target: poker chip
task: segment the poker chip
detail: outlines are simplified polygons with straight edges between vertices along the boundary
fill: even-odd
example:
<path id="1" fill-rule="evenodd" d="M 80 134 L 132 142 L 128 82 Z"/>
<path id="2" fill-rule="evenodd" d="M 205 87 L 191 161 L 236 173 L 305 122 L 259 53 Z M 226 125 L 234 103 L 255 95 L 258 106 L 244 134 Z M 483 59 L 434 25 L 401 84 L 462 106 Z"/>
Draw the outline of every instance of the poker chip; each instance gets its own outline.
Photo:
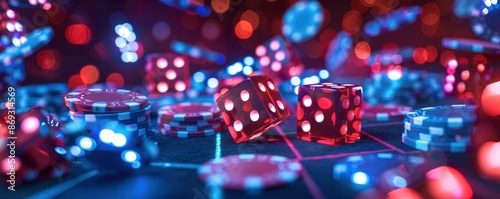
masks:
<path id="1" fill-rule="evenodd" d="M 216 106 L 210 103 L 189 102 L 185 103 L 181 103 L 163 107 L 158 110 L 159 120 L 164 120 L 164 119 L 168 120 L 181 121 L 190 121 L 214 119 L 215 118 L 220 117 L 221 113 Z"/>
<path id="2" fill-rule="evenodd" d="M 210 160 L 202 164 L 197 171 L 199 178 L 208 185 L 220 186 L 227 189 L 240 190 L 259 190 L 278 186 L 293 182 L 299 178 L 303 172 L 303 168 L 299 161 L 289 159 L 283 156 L 259 154 L 241 154 L 237 155 L 232 155 Z"/>
<path id="3" fill-rule="evenodd" d="M 369 57 L 365 60 L 365 64 L 368 65 L 378 64 L 382 66 L 387 66 L 393 64 L 400 64 L 403 62 L 409 61 L 413 61 L 413 52 L 415 51 L 415 47 L 411 46 L 408 46 L 404 47 L 399 47 L 399 49 L 395 52 L 385 52 L 381 50 L 375 51 L 371 53 Z"/>
<path id="4" fill-rule="evenodd" d="M 416 149 L 424 151 L 440 151 L 454 153 L 461 153 L 471 151 L 472 147 L 472 143 L 459 141 L 460 142 L 440 142 L 426 141 L 413 138 L 404 133 L 402 135 L 402 142 L 407 145 Z"/>
<path id="5" fill-rule="evenodd" d="M 323 13 L 323 9 L 320 3 L 315 0 L 308 1 L 299 1 L 292 5 L 284 14 L 282 20 L 282 25 L 281 29 L 282 33 L 286 38 L 295 43 L 299 43 L 309 39 L 315 36 L 319 30 L 323 22 L 324 15 Z"/>
<path id="6" fill-rule="evenodd" d="M 363 155 L 357 155 L 349 156 L 335 163 L 333 167 L 333 178 L 339 182 L 345 185 L 349 188 L 356 191 L 360 191 L 375 187 L 381 179 L 383 172 L 394 168 L 403 167 L 407 168 L 406 172 L 409 172 L 425 162 L 420 158 L 411 155 L 407 155 L 396 153 L 385 152 L 383 153 L 378 153 Z M 412 183 L 411 179 L 406 177 L 412 174 L 406 173 L 407 175 L 396 177 L 398 176 L 391 176 L 392 178 L 396 178 L 398 182 L 388 182 L 394 186 L 406 186 Z"/>
<path id="7" fill-rule="evenodd" d="M 159 124 L 159 127 L 166 130 L 173 131 L 196 131 L 212 129 L 216 128 L 220 128 L 224 124 L 221 122 L 217 123 L 212 125 L 213 124 L 211 124 L 199 126 L 193 125 L 195 126 L 172 126 L 164 124 Z"/>
<path id="8" fill-rule="evenodd" d="M 337 35 L 330 43 L 328 49 L 328 50 L 325 56 L 325 65 L 327 69 L 331 72 L 335 71 L 338 68 L 343 65 L 346 60 L 347 60 L 352 51 L 353 42 L 351 36 L 345 32 L 341 30 Z"/>
<path id="9" fill-rule="evenodd" d="M 382 33 L 387 32 L 391 32 L 400 28 L 401 27 L 415 22 L 422 9 L 418 6 L 410 6 L 396 10 L 395 10 L 385 15 L 377 17 L 371 21 L 367 22 L 364 27 L 364 32 L 367 36 L 372 37 L 378 36 Z"/>
<path id="10" fill-rule="evenodd" d="M 148 106 L 148 102 L 147 97 L 141 94 L 127 90 L 119 89 L 86 89 L 88 90 L 77 91 L 68 93 L 64 98 L 65 103 L 72 111 L 82 113 L 86 112 L 99 113 L 121 112 L 128 111 L 136 111 L 144 108 Z"/>
<path id="11" fill-rule="evenodd" d="M 405 135 L 415 139 L 424 141 L 433 142 L 471 142 L 471 137 L 467 135 L 462 135 L 458 134 L 452 135 L 446 135 L 438 136 L 424 133 L 420 133 L 416 131 L 412 131 L 407 129 L 405 129 L 404 133 Z"/>
<path id="12" fill-rule="evenodd" d="M 83 114 L 72 111 L 69 112 L 72 119 L 74 120 L 76 119 L 81 121 L 90 122 L 94 122 L 102 120 L 113 120 L 122 121 L 134 119 L 148 115 L 150 115 L 151 109 L 151 105 L 149 105 L 143 109 L 138 110 L 136 111 L 111 113 L 107 114 L 101 113 L 95 114 L 87 113 Z"/>
<path id="13" fill-rule="evenodd" d="M 480 1 L 481 0 L 456 0 L 454 1 L 453 2 L 453 11 L 455 15 L 456 16 L 462 18 L 470 18 L 472 13 L 476 6 Z"/>
<path id="14" fill-rule="evenodd" d="M 362 113 L 362 117 L 365 118 L 375 119 L 378 121 L 387 121 L 391 118 L 402 116 L 406 115 L 405 114 L 413 109 L 412 107 L 403 105 L 374 105 L 374 106 L 367 104 L 363 104 Z"/>
<path id="15" fill-rule="evenodd" d="M 53 37 L 54 33 L 51 27 L 43 27 L 33 31 L 26 36 L 26 41 L 22 43 L 18 46 L 10 46 L 0 53 L 0 62 L 4 65 L 8 65 L 18 58 L 26 57 L 30 55 L 37 50 L 49 42 Z"/>
<path id="16" fill-rule="evenodd" d="M 225 129 L 225 127 L 224 126 L 220 126 L 215 128 L 210 129 L 193 131 L 185 131 L 179 130 L 181 131 L 173 130 L 168 130 L 164 128 L 160 128 L 160 133 L 171 136 L 182 138 L 202 137 L 211 136 L 216 134 L 214 133 L 219 133 L 224 131 Z"/>
<path id="17" fill-rule="evenodd" d="M 443 38 L 441 42 L 441 45 L 446 48 L 455 50 L 459 50 L 469 52 L 479 53 L 494 54 L 500 54 L 500 44 L 497 44 L 483 41 L 474 39 L 456 38 Z"/>
<path id="18" fill-rule="evenodd" d="M 183 42 L 179 41 L 175 40 L 177 41 L 172 41 L 170 46 L 171 50 L 179 54 L 183 54 L 198 59 L 202 58 L 219 64 L 223 64 L 226 62 L 226 58 L 224 54 L 211 50 L 203 48 Z"/>
<path id="19" fill-rule="evenodd" d="M 216 117 L 216 118 L 205 120 L 186 121 L 185 121 L 165 120 L 160 118 L 159 117 L 157 121 L 160 125 L 179 126 L 203 126 L 216 124 L 222 122 L 222 118 L 219 116 Z"/>
<path id="20" fill-rule="evenodd" d="M 150 120 L 150 115 L 148 114 L 141 116 L 136 117 L 124 120 L 108 119 L 96 119 L 95 117 L 91 117 L 81 116 L 72 112 L 70 112 L 70 118 L 76 122 L 83 122 L 89 124 L 93 124 L 102 122 L 113 121 L 117 121 L 121 123 L 122 124 L 134 124 L 146 121 L 146 120 Z"/>
<path id="21" fill-rule="evenodd" d="M 449 128 L 458 129 L 466 128 L 473 125 L 476 120 L 475 111 L 477 106 L 471 105 L 465 105 L 460 104 L 456 105 L 448 105 L 424 108 L 414 111 L 406 113 L 406 119 L 412 124 L 416 126 L 424 126 L 445 127 Z"/>
<path id="22" fill-rule="evenodd" d="M 500 26 L 497 21 L 498 20 L 498 16 L 500 12 L 500 4 L 496 1 L 484 1 L 479 3 L 472 9 L 471 14 L 472 15 L 471 22 L 471 28 L 474 33 L 479 37 L 493 43 L 500 43 Z"/>
<path id="23" fill-rule="evenodd" d="M 418 70 L 404 70 L 393 70 L 383 71 L 373 74 L 371 78 L 367 79 L 363 85 L 363 101 L 372 104 L 394 104 L 414 106 L 418 103 L 425 103 L 438 101 L 444 98 L 444 93 L 442 86 L 444 83 L 444 75 Z"/>
<path id="24" fill-rule="evenodd" d="M 439 126 L 422 126 L 414 125 L 406 120 L 405 118 L 404 123 L 405 129 L 409 131 L 417 132 L 435 136 L 453 135 L 470 135 L 473 131 L 473 126 L 465 126 L 462 128 L 457 129 L 455 128 L 450 128 Z"/>
<path id="25" fill-rule="evenodd" d="M 15 7 L 30 8 L 35 8 L 44 6 L 47 4 L 51 5 L 50 4 L 51 0 L 9 0 L 9 4 Z"/>

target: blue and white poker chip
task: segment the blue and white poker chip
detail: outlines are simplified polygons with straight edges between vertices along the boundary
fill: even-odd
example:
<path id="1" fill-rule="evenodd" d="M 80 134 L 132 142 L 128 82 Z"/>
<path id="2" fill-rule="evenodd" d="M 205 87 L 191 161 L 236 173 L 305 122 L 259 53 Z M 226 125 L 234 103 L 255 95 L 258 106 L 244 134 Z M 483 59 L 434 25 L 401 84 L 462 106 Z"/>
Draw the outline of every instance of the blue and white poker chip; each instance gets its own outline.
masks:
<path id="1" fill-rule="evenodd" d="M 283 16 L 281 29 L 283 35 L 288 39 L 294 43 L 299 43 L 309 39 L 316 35 L 321 27 L 324 19 L 323 9 L 320 3 L 315 0 L 310 0 L 308 1 L 299 1 L 294 4 L 287 10 Z"/>
<path id="2" fill-rule="evenodd" d="M 409 136 L 405 133 L 403 133 L 402 136 L 402 142 L 407 145 L 413 148 L 423 151 L 440 151 L 454 153 L 462 153 L 467 152 L 471 150 L 473 146 L 472 144 L 473 143 L 460 141 L 456 142 L 436 142 L 416 139 Z"/>
<path id="3" fill-rule="evenodd" d="M 469 135 L 474 131 L 473 126 L 463 126 L 465 127 L 459 129 L 449 128 L 441 126 L 420 126 L 414 125 L 405 119 L 404 121 L 404 125 L 406 130 L 409 131 L 417 132 L 430 135 L 432 136 L 436 136 L 457 135 Z"/>
<path id="4" fill-rule="evenodd" d="M 54 35 L 53 29 L 50 27 L 43 27 L 33 31 L 26 36 L 26 41 L 18 46 L 10 46 L 0 53 L 0 64 L 8 65 L 18 58 L 27 57 L 40 48 L 50 42 Z"/>
<path id="5" fill-rule="evenodd" d="M 421 11 L 421 7 L 417 6 L 409 6 L 411 7 L 400 8 L 402 9 L 395 10 L 385 15 L 377 17 L 371 21 L 368 22 L 364 27 L 364 33 L 370 37 L 374 37 L 379 35 L 385 32 L 391 32 L 400 28 L 405 25 L 410 24 L 415 22 L 419 15 Z"/>
<path id="6" fill-rule="evenodd" d="M 327 69 L 331 72 L 335 71 L 338 68 L 343 65 L 346 60 L 347 60 L 352 51 L 353 43 L 352 37 L 347 33 L 343 31 L 342 31 L 337 34 L 337 35 L 330 43 L 328 50 L 325 56 L 325 65 Z"/>
<path id="7" fill-rule="evenodd" d="M 477 119 L 475 115 L 476 106 L 472 105 L 467 105 L 459 104 L 457 105 L 448 105 L 432 107 L 427 107 L 414 111 L 406 113 L 406 119 L 412 124 L 416 126 L 426 126 L 445 127 L 455 129 L 461 129 L 473 125 Z"/>
<path id="8" fill-rule="evenodd" d="M 482 1 L 473 8 L 471 12 L 472 17 L 471 24 L 472 31 L 478 36 L 483 39 L 484 39 L 493 43 L 500 43 L 500 25 L 497 20 L 500 13 L 500 5 L 498 1 L 492 1 L 488 0 L 486 1 Z"/>
<path id="9" fill-rule="evenodd" d="M 393 152 L 384 152 L 380 153 L 376 153 L 363 155 L 357 155 L 349 156 L 334 164 L 333 169 L 333 178 L 343 184 L 347 184 L 348 187 L 356 191 L 361 191 L 378 186 L 378 182 L 382 176 L 382 172 L 403 166 L 408 169 L 406 176 L 391 176 L 398 178 L 400 182 L 395 186 L 405 187 L 411 184 L 411 180 L 404 177 L 411 175 L 410 171 L 415 168 L 424 163 L 425 161 L 418 157 L 413 155 L 406 155 Z"/>

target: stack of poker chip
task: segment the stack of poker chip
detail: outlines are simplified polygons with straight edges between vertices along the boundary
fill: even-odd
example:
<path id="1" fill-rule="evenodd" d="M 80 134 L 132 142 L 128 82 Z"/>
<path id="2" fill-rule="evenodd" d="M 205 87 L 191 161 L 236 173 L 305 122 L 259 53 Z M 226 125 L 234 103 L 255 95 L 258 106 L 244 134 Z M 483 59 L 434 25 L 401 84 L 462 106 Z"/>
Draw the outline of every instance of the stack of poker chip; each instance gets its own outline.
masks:
<path id="1" fill-rule="evenodd" d="M 469 152 L 472 148 L 472 144 L 471 140 L 474 132 L 474 125 L 477 119 L 475 114 L 476 106 L 472 105 L 445 105 L 443 106 L 429 107 L 420 109 L 412 112 L 408 112 L 404 121 L 405 130 L 402 136 L 402 142 L 407 145 L 422 151 L 440 151 L 454 153 Z"/>
<path id="2" fill-rule="evenodd" d="M 49 83 L 51 84 L 27 85 L 16 89 L 16 109 L 26 109 L 37 106 L 46 108 L 49 112 L 57 114 L 63 116 L 67 109 L 60 105 L 64 103 L 63 99 L 69 89 L 66 83 Z"/>
<path id="3" fill-rule="evenodd" d="M 195 102 L 187 102 L 161 107 L 158 111 L 158 128 L 160 129 L 160 133 L 171 136 L 185 138 L 209 136 L 225 131 L 225 127 L 222 121 L 220 110 L 213 103 Z"/>
<path id="4" fill-rule="evenodd" d="M 96 88 L 70 92 L 64 98 L 65 103 L 68 108 L 71 119 L 77 122 L 85 124 L 86 129 L 90 132 L 93 138 L 101 141 L 106 144 L 113 145 L 116 147 L 122 147 L 115 144 L 113 141 L 104 139 L 102 129 L 109 129 L 118 133 L 125 135 L 126 139 L 126 144 L 132 147 L 136 144 L 140 144 L 144 140 L 151 140 L 153 136 L 150 130 L 151 125 L 150 120 L 150 111 L 151 107 L 148 102 L 148 98 L 144 95 L 132 91 L 120 89 L 108 89 Z"/>
<path id="5" fill-rule="evenodd" d="M 442 89 L 443 83 L 443 77 L 436 73 L 432 73 L 424 71 L 419 71 L 413 70 L 409 71 L 403 70 L 391 70 L 373 74 L 371 78 L 365 81 L 363 88 L 364 90 L 364 100 L 370 104 L 400 104 L 412 106 L 416 105 L 418 103 L 423 103 L 437 101 L 444 98 L 444 93 Z"/>

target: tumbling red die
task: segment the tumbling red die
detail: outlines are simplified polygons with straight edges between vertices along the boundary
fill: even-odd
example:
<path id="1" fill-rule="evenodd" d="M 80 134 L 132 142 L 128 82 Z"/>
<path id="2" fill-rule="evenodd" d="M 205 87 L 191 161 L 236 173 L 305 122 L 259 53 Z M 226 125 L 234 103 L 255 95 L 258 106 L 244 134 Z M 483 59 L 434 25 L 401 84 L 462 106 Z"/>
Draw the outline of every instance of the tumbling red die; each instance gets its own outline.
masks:
<path id="1" fill-rule="evenodd" d="M 283 80 L 287 80 L 294 76 L 298 76 L 304 70 L 304 66 L 302 62 L 297 55 L 290 42 L 286 41 L 283 37 L 279 36 L 275 36 L 261 45 L 257 46 L 255 52 L 257 57 L 256 57 L 263 73 L 263 74 L 272 77 L 278 84 Z"/>
<path id="2" fill-rule="evenodd" d="M 283 100 L 274 82 L 268 76 L 251 76 L 230 89 L 216 100 L 217 105 L 222 113 L 223 118 L 234 141 L 238 143 L 247 141 L 259 136 L 288 117 L 290 113 Z"/>
<path id="3" fill-rule="evenodd" d="M 235 76 L 233 77 L 225 78 L 220 80 L 217 88 L 217 92 L 214 95 L 214 100 L 215 100 L 220 96 L 225 93 L 231 88 L 246 79 L 244 78 L 246 77 L 239 76 Z"/>
<path id="4" fill-rule="evenodd" d="M 13 179 L 10 173 L 15 173 L 15 179 L 16 183 L 27 181 L 39 180 L 56 177 L 60 177 L 68 173 L 70 164 L 65 158 L 66 151 L 64 147 L 68 136 L 62 122 L 56 115 L 52 114 L 41 108 L 37 107 L 16 115 L 13 123 L 12 111 L 10 114 L 7 109 L 0 111 L 0 142 L 7 142 L 0 147 L 0 169 L 6 181 Z M 15 128 L 12 128 L 11 124 L 15 124 Z M 8 137 L 15 137 L 18 139 L 11 139 Z M 11 131 L 8 129 L 15 129 Z"/>
<path id="5" fill-rule="evenodd" d="M 323 84 L 305 85 L 299 87 L 297 115 L 297 137 L 303 140 L 316 142 L 329 145 L 338 145 L 346 143 L 352 143 L 360 138 L 361 122 L 362 96 L 362 87 L 355 84 L 347 84 L 321 83 Z"/>
<path id="6" fill-rule="evenodd" d="M 183 92 L 187 90 L 190 86 L 190 82 L 189 65 L 187 58 L 185 56 L 172 53 L 154 53 L 146 56 L 146 66 L 145 64 L 146 75 L 145 79 L 148 92 L 153 95 L 160 95 L 170 93 L 174 93 Z"/>

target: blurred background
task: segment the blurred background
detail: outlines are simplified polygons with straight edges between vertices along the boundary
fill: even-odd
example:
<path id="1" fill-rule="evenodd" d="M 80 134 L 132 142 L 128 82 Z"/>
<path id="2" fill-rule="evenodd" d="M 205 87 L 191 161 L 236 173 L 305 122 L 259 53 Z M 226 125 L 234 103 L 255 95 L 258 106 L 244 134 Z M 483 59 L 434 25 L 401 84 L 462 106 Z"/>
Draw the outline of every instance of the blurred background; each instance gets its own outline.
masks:
<path id="1" fill-rule="evenodd" d="M 173 40 L 181 41 L 222 53 L 226 56 L 225 62 L 220 64 L 201 60 L 192 60 L 190 70 L 191 75 L 201 68 L 208 69 L 219 69 L 248 55 L 253 55 L 256 47 L 275 35 L 281 34 L 281 21 L 285 10 L 297 0 L 267 0 L 255 1 L 233 0 L 193 0 L 209 7 L 212 12 L 205 17 L 197 13 L 180 10 L 156 0 L 106 0 L 96 1 L 74 0 L 57 0 L 42 9 L 22 8 L 14 8 L 22 17 L 22 22 L 28 31 L 45 26 L 51 26 L 55 32 L 54 38 L 49 44 L 26 59 L 27 77 L 23 84 L 30 84 L 50 82 L 68 82 L 70 87 L 98 82 L 113 82 L 118 86 L 123 85 L 127 86 L 142 84 L 144 73 L 144 56 L 149 53 L 171 51 L 170 45 Z M 413 59 L 403 64 L 410 68 L 420 68 L 437 72 L 444 72 L 447 61 L 460 55 L 461 52 L 446 50 L 440 45 L 442 37 L 453 37 L 474 38 L 468 19 L 461 19 L 453 14 L 453 2 L 449 0 L 430 1 L 380 0 L 354 0 L 350 1 L 319 1 L 325 10 L 323 24 L 318 34 L 308 41 L 292 44 L 306 68 L 323 68 L 325 55 L 329 44 L 339 31 L 343 30 L 353 35 L 354 52 L 344 65 L 333 73 L 332 77 L 346 75 L 370 75 L 370 66 L 355 58 L 365 58 L 375 51 L 409 46 L 414 47 Z M 417 21 L 392 32 L 388 32 L 372 38 L 367 37 L 362 30 L 362 25 L 378 16 L 408 5 L 422 5 L 422 12 Z M 137 45 L 134 49 L 137 56 L 124 57 L 114 42 L 118 36 L 114 30 L 116 26 L 128 22 L 133 28 L 136 38 Z M 479 59 L 487 58 L 495 60 L 487 55 L 477 55 Z"/>

